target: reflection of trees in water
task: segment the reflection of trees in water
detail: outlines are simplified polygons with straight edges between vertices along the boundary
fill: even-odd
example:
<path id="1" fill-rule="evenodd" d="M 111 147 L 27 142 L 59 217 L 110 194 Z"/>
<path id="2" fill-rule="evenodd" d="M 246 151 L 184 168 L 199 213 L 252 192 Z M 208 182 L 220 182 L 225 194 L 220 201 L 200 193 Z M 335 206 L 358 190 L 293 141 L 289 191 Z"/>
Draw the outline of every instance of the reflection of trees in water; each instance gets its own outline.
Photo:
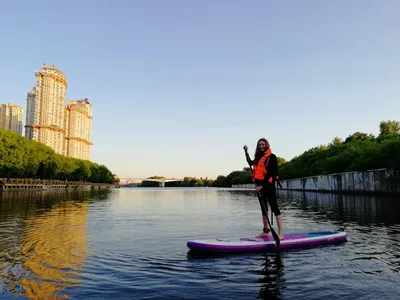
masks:
<path id="1" fill-rule="evenodd" d="M 260 273 L 262 276 L 259 281 L 261 286 L 258 298 L 265 299 L 281 299 L 283 295 L 282 294 L 282 286 L 284 271 L 284 267 L 281 253 L 270 253 L 265 255 L 265 259 Z"/>
<path id="2" fill-rule="evenodd" d="M 279 191 L 278 196 L 283 202 L 286 199 L 298 199 L 292 202 L 292 208 L 302 209 L 304 217 L 304 212 L 310 212 L 309 216 L 317 219 L 322 218 L 343 222 L 356 222 L 361 225 L 372 223 L 383 223 L 387 225 L 396 224 L 400 223 L 400 202 L 397 197 L 390 196 L 360 195 L 325 193 L 297 191 Z"/>
<path id="3" fill-rule="evenodd" d="M 48 299 L 63 298 L 60 294 L 65 288 L 79 282 L 79 270 L 82 266 L 85 256 L 85 252 L 88 200 L 99 201 L 107 199 L 110 191 L 64 191 L 22 191 L 4 192 L 0 194 L 0 283 L 10 292 L 14 294 L 21 294 L 30 299 Z"/>
<path id="4" fill-rule="evenodd" d="M 0 193 L 0 221 L 8 219 L 11 217 L 16 217 L 24 219 L 51 209 L 55 207 L 60 203 L 67 200 L 82 201 L 103 201 L 108 199 L 110 194 L 112 191 L 108 189 L 103 190 L 57 190 L 37 191 L 33 190 L 15 191 L 8 191 Z"/>

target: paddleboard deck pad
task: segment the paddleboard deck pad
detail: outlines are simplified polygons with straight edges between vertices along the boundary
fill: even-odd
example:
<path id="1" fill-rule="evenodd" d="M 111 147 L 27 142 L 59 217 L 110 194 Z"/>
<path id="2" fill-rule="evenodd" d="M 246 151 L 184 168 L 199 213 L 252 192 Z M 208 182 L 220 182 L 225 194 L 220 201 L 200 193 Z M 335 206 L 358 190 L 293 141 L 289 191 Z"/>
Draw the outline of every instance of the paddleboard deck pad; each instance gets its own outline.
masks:
<path id="1" fill-rule="evenodd" d="M 232 239 L 221 239 L 195 240 L 189 240 L 187 243 L 187 247 L 193 251 L 212 252 L 241 252 L 264 251 L 274 251 L 278 250 L 271 233 L 270 233 L 268 237 L 263 238 L 247 237 Z M 347 232 L 327 231 L 315 231 L 317 232 L 293 233 L 285 234 L 284 239 L 280 241 L 280 249 L 292 249 L 339 243 L 347 240 Z"/>

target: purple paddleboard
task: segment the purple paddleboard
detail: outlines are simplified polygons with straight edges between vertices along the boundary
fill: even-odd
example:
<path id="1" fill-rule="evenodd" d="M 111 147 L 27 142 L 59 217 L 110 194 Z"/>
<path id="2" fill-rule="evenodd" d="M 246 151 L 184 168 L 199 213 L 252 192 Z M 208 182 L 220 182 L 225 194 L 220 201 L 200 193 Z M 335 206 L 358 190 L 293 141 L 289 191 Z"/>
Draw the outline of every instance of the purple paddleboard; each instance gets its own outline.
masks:
<path id="1" fill-rule="evenodd" d="M 268 237 L 264 238 L 246 237 L 234 239 L 220 239 L 198 240 L 189 240 L 187 243 L 188 248 L 195 251 L 216 252 L 240 252 L 263 251 L 275 251 L 277 250 L 275 242 L 271 233 Z M 347 240 L 347 232 L 325 231 L 316 231 L 318 232 L 313 232 L 285 234 L 284 239 L 280 241 L 280 249 L 292 249 L 339 243 Z"/>

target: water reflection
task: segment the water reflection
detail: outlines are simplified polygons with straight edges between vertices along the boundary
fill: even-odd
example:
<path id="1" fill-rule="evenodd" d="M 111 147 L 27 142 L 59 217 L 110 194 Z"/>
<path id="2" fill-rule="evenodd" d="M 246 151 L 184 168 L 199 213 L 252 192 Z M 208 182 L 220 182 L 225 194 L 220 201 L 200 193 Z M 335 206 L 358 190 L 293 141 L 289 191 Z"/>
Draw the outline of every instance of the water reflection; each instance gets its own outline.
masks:
<path id="1" fill-rule="evenodd" d="M 253 266 L 257 269 L 253 273 L 257 283 L 259 291 L 257 297 L 259 299 L 282 299 L 285 286 L 284 272 L 283 253 L 224 253 L 205 253 L 189 250 L 187 253 L 187 260 L 196 266 L 197 272 L 201 272 L 204 281 L 219 279 L 224 281 L 226 273 L 233 274 L 240 273 L 243 266 Z M 245 286 L 254 285 L 251 279 L 248 283 L 247 280 L 249 279 L 241 278 L 241 283 Z M 207 271 L 211 267 L 215 270 L 221 269 L 220 273 L 214 272 L 208 275 Z M 232 269 L 227 268 L 227 260 Z"/>
<path id="2" fill-rule="evenodd" d="M 297 219 L 299 224 L 305 223 L 313 220 L 317 226 L 327 222 L 331 222 L 336 225 L 338 230 L 343 230 L 349 233 L 349 240 L 352 245 L 357 248 L 356 255 L 351 263 L 355 266 L 361 268 L 363 273 L 370 274 L 380 273 L 392 275 L 399 273 L 400 261 L 400 200 L 398 196 L 366 195 L 355 195 L 309 192 L 281 191 L 279 196 L 283 204 L 288 199 L 295 198 L 287 209 L 291 212 L 292 216 Z M 386 264 L 384 268 L 380 268 L 380 263 Z"/>
<path id="3" fill-rule="evenodd" d="M 20 282 L 24 290 L 24 295 L 30 298 L 48 298 L 59 293 L 67 287 L 79 282 L 79 271 L 84 260 L 85 256 L 86 226 L 86 222 L 88 203 L 75 203 L 71 201 L 66 201 L 54 208 L 49 213 L 26 220 L 27 228 L 21 241 L 22 255 L 24 257 L 23 268 L 30 275 L 21 278 Z"/>
<path id="4" fill-rule="evenodd" d="M 10 293 L 22 295 L 30 299 L 43 299 L 64 298 L 69 297 L 62 292 L 67 288 L 79 283 L 80 271 L 86 256 L 86 252 L 88 201 L 93 193 L 89 191 L 57 191 L 18 191 L 2 193 L 0 200 L 1 213 L 0 234 L 0 284 L 5 286 Z"/>
<path id="5" fill-rule="evenodd" d="M 281 299 L 283 295 L 282 288 L 283 288 L 284 280 L 283 276 L 284 274 L 284 266 L 282 257 L 282 253 L 270 253 L 265 255 L 264 263 L 262 265 L 260 282 L 261 286 L 258 298 L 265 299 Z"/>
<path id="6" fill-rule="evenodd" d="M 400 224 L 400 201 L 399 196 L 353 195 L 326 193 L 305 192 L 295 191 L 279 191 L 278 195 L 282 203 L 286 204 L 290 201 L 291 208 L 297 208 L 304 212 L 310 212 L 309 215 L 326 217 L 332 220 L 348 222 L 356 222 L 360 225 L 364 225 L 372 223 L 387 225 Z M 292 199 L 298 199 L 295 201 Z"/>

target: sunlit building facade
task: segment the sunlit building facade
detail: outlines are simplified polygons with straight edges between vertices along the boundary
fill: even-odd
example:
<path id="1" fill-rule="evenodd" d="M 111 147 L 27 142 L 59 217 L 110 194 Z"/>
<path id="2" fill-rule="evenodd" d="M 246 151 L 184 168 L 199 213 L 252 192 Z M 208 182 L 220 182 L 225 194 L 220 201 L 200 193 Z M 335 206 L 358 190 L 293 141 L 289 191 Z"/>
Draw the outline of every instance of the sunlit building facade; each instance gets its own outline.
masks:
<path id="1" fill-rule="evenodd" d="M 27 105 L 26 128 L 25 134 L 26 138 L 40 142 L 52 148 L 56 153 L 65 155 L 65 147 L 64 143 L 65 139 L 65 102 L 67 85 L 67 81 L 64 73 L 59 70 L 54 66 L 50 66 L 43 64 L 40 72 L 35 73 L 37 81 L 36 87 L 31 90 L 27 96 Z"/>
<path id="2" fill-rule="evenodd" d="M 15 104 L 9 103 L 7 104 L 1 104 L 0 107 L 0 129 L 3 129 L 12 131 L 18 133 L 22 135 L 23 128 L 23 124 L 24 108 L 21 106 Z"/>
<path id="3" fill-rule="evenodd" d="M 65 152 L 67 156 L 86 160 L 90 160 L 92 143 L 91 144 L 92 134 L 92 107 L 87 98 L 80 100 L 74 100 L 68 101 L 66 108 L 66 112 L 65 116 L 66 124 L 65 130 L 66 134 L 66 147 Z"/>

